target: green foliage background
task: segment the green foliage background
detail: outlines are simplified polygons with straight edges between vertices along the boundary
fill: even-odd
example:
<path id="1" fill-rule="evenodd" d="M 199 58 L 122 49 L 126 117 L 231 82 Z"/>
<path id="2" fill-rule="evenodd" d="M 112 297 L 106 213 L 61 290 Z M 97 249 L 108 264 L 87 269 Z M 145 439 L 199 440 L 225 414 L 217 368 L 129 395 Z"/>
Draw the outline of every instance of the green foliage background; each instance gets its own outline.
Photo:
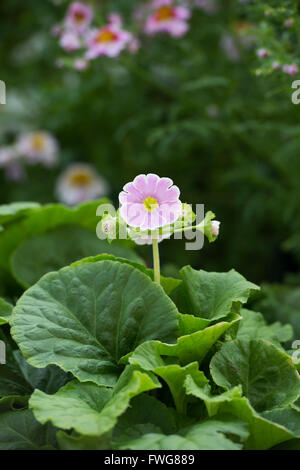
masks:
<path id="1" fill-rule="evenodd" d="M 198 8 L 194 11 L 189 32 L 185 37 L 177 40 L 164 36 L 144 39 L 142 49 L 135 56 L 123 55 L 117 60 L 99 59 L 83 74 L 67 68 L 57 69 L 54 61 L 62 54 L 50 32 L 52 26 L 63 18 L 68 1 L 56 5 L 50 1 L 26 0 L 5 0 L 0 5 L 0 77 L 7 84 L 7 105 L 0 108 L 0 144 L 9 144 L 20 130 L 45 129 L 56 135 L 61 147 L 61 167 L 51 173 L 41 168 L 31 168 L 27 180 L 19 185 L 6 182 L 1 171 L 1 203 L 19 200 L 53 201 L 55 180 L 60 169 L 71 161 L 90 161 L 110 183 L 112 190 L 110 196 L 116 204 L 118 194 L 124 184 L 140 173 L 155 172 L 162 176 L 170 176 L 180 188 L 184 202 L 205 204 L 206 208 L 214 211 L 222 223 L 219 241 L 198 252 L 186 251 L 179 241 L 163 242 L 161 252 L 166 272 L 185 264 L 209 270 L 225 271 L 233 267 L 253 281 L 282 281 L 285 273 L 299 270 L 299 206 L 300 142 L 299 107 L 291 103 L 291 83 L 293 78 L 281 73 L 259 76 L 253 73 L 257 66 L 255 48 L 244 48 L 235 34 L 237 21 L 260 21 L 261 2 L 220 1 L 220 11 L 214 15 L 208 15 Z M 122 12 L 127 18 L 133 7 L 142 2 L 119 0 L 107 2 L 93 2 L 103 9 Z M 220 41 L 224 34 L 232 35 L 240 51 L 240 60 L 231 62 L 220 47 Z M 150 259 L 147 248 L 141 248 L 141 254 Z M 266 29 L 264 39 L 265 45 L 269 34 Z M 275 6 L 281 2 L 263 2 Z"/>

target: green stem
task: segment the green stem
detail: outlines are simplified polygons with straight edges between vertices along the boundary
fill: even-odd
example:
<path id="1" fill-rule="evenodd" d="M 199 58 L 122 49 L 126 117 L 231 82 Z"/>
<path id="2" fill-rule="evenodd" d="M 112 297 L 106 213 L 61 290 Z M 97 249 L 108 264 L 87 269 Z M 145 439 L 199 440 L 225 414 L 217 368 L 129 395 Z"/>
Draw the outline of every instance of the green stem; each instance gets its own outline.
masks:
<path id="1" fill-rule="evenodd" d="M 159 254 L 158 241 L 157 239 L 153 239 L 152 241 L 153 253 L 153 257 L 154 277 L 154 281 L 159 284 L 160 284 L 160 263 Z"/>

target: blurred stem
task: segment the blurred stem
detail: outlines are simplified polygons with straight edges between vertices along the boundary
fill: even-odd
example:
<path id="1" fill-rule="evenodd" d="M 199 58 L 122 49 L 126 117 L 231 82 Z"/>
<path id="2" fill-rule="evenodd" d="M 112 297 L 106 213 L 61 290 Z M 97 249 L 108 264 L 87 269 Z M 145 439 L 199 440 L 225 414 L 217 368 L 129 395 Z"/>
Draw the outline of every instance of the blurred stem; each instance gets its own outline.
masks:
<path id="1" fill-rule="evenodd" d="M 153 257 L 154 277 L 154 281 L 159 284 L 160 284 L 160 261 L 159 254 L 158 241 L 157 239 L 153 239 L 152 242 L 153 253 Z"/>

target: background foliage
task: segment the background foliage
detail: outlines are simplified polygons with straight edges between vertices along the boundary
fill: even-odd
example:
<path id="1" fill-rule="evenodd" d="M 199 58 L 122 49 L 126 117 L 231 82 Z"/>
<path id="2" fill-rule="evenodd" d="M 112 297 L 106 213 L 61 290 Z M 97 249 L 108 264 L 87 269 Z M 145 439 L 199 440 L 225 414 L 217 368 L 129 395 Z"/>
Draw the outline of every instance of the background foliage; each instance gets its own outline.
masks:
<path id="1" fill-rule="evenodd" d="M 269 2 L 227 0 L 218 2 L 219 8 L 215 14 L 208 14 L 200 8 L 194 9 L 188 33 L 182 38 L 174 39 L 164 35 L 144 40 L 142 47 L 136 55 L 124 54 L 113 60 L 104 58 L 94 61 L 89 69 L 81 73 L 68 68 L 57 68 L 54 63 L 62 54 L 50 30 L 64 15 L 68 2 L 10 0 L 1 3 L 0 10 L 2 20 L 0 35 L 1 79 L 7 83 L 7 105 L 0 108 L 1 144 L 10 143 L 21 130 L 45 129 L 53 133 L 60 143 L 60 167 L 50 171 L 38 167 L 30 168 L 28 179 L 18 184 L 7 183 L 1 171 L 1 203 L 19 200 L 50 202 L 55 200 L 53 189 L 58 172 L 70 161 L 92 162 L 111 185 L 111 196 L 115 203 L 121 187 L 139 173 L 153 172 L 170 176 L 181 189 L 183 200 L 192 203 L 204 203 L 222 221 L 220 241 L 199 252 L 185 252 L 178 241 L 163 243 L 163 260 L 166 272 L 173 270 L 171 263 L 177 266 L 190 263 L 195 267 L 221 271 L 234 267 L 253 281 L 282 281 L 286 273 L 299 270 L 299 198 L 300 146 L 299 107 L 291 103 L 291 77 L 279 71 L 254 74 L 261 65 L 255 54 L 256 47 L 273 45 L 276 36 L 281 45 L 281 58 L 296 56 L 298 42 L 282 38 L 282 22 L 297 11 L 298 2 Z M 120 0 L 108 1 L 93 2 L 105 11 L 120 11 L 127 18 L 141 2 Z M 241 33 L 250 22 L 258 31 L 255 42 L 245 42 Z M 223 51 L 229 37 L 234 47 L 229 55 Z M 265 16 L 265 10 L 271 8 L 277 14 Z M 143 257 L 149 256 L 146 248 L 141 248 Z"/>

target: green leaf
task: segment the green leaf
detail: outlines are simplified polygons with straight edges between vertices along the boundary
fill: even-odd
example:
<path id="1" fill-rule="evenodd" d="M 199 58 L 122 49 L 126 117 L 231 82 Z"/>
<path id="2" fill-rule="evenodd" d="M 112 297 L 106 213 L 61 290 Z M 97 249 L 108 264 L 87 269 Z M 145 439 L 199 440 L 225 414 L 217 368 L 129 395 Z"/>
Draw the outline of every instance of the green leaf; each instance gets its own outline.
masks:
<path id="1" fill-rule="evenodd" d="M 64 370 L 69 371 L 81 381 L 91 381 L 102 385 L 113 385 L 120 373 L 120 368 L 117 364 L 120 358 L 135 349 L 139 344 L 152 339 L 172 342 L 176 340 L 178 326 L 177 311 L 174 305 L 161 288 L 138 270 L 128 265 L 112 261 L 101 261 L 96 263 L 81 264 L 77 266 L 64 268 L 57 272 L 47 274 L 21 297 L 14 310 L 12 321 L 12 335 L 29 363 L 37 367 L 44 367 L 50 364 L 56 364 Z"/>
<path id="2" fill-rule="evenodd" d="M 251 449 L 268 449 L 279 443 L 283 442 L 292 438 L 293 436 L 292 432 L 281 425 L 269 421 L 257 413 L 251 406 L 247 398 L 241 396 L 242 392 L 240 385 L 218 395 L 212 395 L 209 384 L 199 384 L 194 380 L 192 376 L 187 376 L 185 382 L 186 393 L 198 398 L 204 402 L 209 416 L 218 416 L 223 413 L 232 415 L 248 423 L 250 434 L 246 442 L 246 448 Z"/>
<path id="3" fill-rule="evenodd" d="M 300 439 L 292 439 L 290 440 L 285 442 L 281 444 L 279 444 L 270 450 L 300 450 Z"/>
<path id="4" fill-rule="evenodd" d="M 27 408 L 28 402 L 29 397 L 25 396 L 11 395 L 13 396 L 7 396 L 0 399 L 0 413 L 6 411 L 13 411 L 22 409 Z"/>
<path id="5" fill-rule="evenodd" d="M 153 341 L 143 344 L 136 349 L 130 356 L 129 362 L 133 364 L 137 364 L 144 368 L 146 367 L 141 362 L 142 358 L 150 362 L 156 357 L 161 355 L 177 357 L 180 363 L 184 365 L 197 360 L 200 363 L 213 345 L 220 337 L 227 330 L 241 319 L 236 313 L 228 316 L 228 321 L 224 321 L 187 335 L 179 337 L 176 344 L 170 345 L 157 341 Z M 125 357 L 122 362 L 126 359 Z"/>
<path id="6" fill-rule="evenodd" d="M 0 365 L 0 396 L 19 395 L 30 395 L 36 387 L 48 393 L 54 393 L 70 379 L 70 376 L 56 366 L 49 366 L 45 368 L 35 368 L 28 364 L 18 349 L 13 351 L 5 336 L 0 331 L 0 338 L 6 343 L 6 364 Z"/>
<path id="7" fill-rule="evenodd" d="M 40 391 L 35 391 L 30 400 L 29 404 L 39 422 L 44 424 L 49 421 L 58 427 L 65 429 L 73 429 L 81 434 L 91 436 L 99 436 L 104 435 L 110 431 L 115 426 L 117 419 L 128 407 L 131 399 L 137 395 L 146 391 L 160 387 L 159 382 L 148 374 L 128 367 L 120 378 L 121 384 L 117 383 L 115 389 L 100 387 L 92 383 L 87 383 L 71 382 L 61 389 L 54 395 L 47 395 Z"/>
<path id="8" fill-rule="evenodd" d="M 280 346 L 280 344 L 292 339 L 293 335 L 293 330 L 291 325 L 286 325 L 282 326 L 279 322 L 276 322 L 271 325 L 267 325 L 265 320 L 261 313 L 256 312 L 245 309 L 241 309 L 242 320 L 239 325 L 238 333 L 237 334 L 237 338 L 242 339 L 258 339 L 260 338 L 265 339 L 271 342 L 277 346 Z"/>
<path id="9" fill-rule="evenodd" d="M 198 271 L 193 269 L 189 266 L 185 266 L 180 272 L 183 279 L 183 285 L 178 287 L 171 296 L 176 301 L 176 296 L 180 295 L 180 304 L 178 306 L 181 313 L 189 314 L 206 319 L 215 320 L 225 317 L 231 312 L 238 313 L 241 305 L 247 302 L 249 296 L 251 291 L 259 289 L 259 287 L 248 281 L 242 276 L 234 270 L 224 273 L 206 272 L 202 270 Z"/>
<path id="10" fill-rule="evenodd" d="M 188 335 L 203 329 L 210 325 L 210 320 L 205 319 L 193 316 L 194 315 L 188 314 L 179 314 L 179 330 L 180 336 L 183 336 Z"/>
<path id="11" fill-rule="evenodd" d="M 0 298 L 0 325 L 4 324 L 9 323 L 9 322 L 13 307 L 13 305 L 12 305 L 4 300 L 5 299 Z"/>
<path id="12" fill-rule="evenodd" d="M 152 280 L 154 280 L 154 270 L 147 268 L 142 264 L 135 262 L 130 259 L 122 258 L 109 254 L 103 254 L 92 257 L 88 257 L 76 262 L 71 265 L 76 266 L 82 264 L 101 261 L 105 260 L 118 261 L 118 262 L 128 264 L 133 267 L 139 270 L 144 274 L 145 274 Z M 161 285 L 164 290 L 169 295 L 178 285 L 182 283 L 182 281 L 174 278 L 161 276 L 160 281 L 161 281 Z"/>
<path id="13" fill-rule="evenodd" d="M 300 393 L 300 379 L 296 369 L 292 363 L 291 358 L 284 352 L 280 350 L 272 344 L 264 340 L 258 340 L 238 339 L 231 342 L 225 343 L 212 359 L 210 366 L 211 373 L 216 384 L 227 390 L 234 386 L 241 384 L 243 389 L 243 393 L 249 398 L 250 402 L 255 409 L 259 411 L 263 411 L 271 409 L 275 407 L 288 405 L 296 400 Z"/>
<path id="14" fill-rule="evenodd" d="M 30 365 L 24 358 L 19 350 L 13 352 L 13 354 L 16 361 L 19 367 L 20 372 L 27 382 L 33 389 L 31 390 L 38 389 L 50 394 L 54 393 L 58 390 L 69 381 L 71 380 L 72 376 L 71 374 L 65 372 L 55 365 L 51 365 L 44 368 L 37 368 Z"/>
<path id="15" fill-rule="evenodd" d="M 74 208 L 69 208 L 59 204 L 51 204 L 38 208 L 31 212 L 24 218 L 11 223 L 4 231 L 0 232 L 0 266 L 7 270 L 10 270 L 10 257 L 17 247 L 26 240 L 34 236 L 42 234 L 50 230 L 60 226 L 71 225 L 77 225 L 95 232 L 99 217 L 96 216 L 97 207 L 101 204 L 109 202 L 103 199 L 98 201 L 87 202 Z"/>
<path id="16" fill-rule="evenodd" d="M 17 202 L 9 204 L 0 205 L 0 225 L 6 224 L 31 213 L 40 207 L 39 203 L 33 202 Z"/>
<path id="17" fill-rule="evenodd" d="M 143 394 L 136 397 L 131 401 L 130 406 L 126 411 L 119 419 L 114 429 L 113 436 L 114 443 L 137 434 L 137 426 L 150 425 L 157 428 L 162 432 L 166 434 L 171 434 L 177 432 L 177 427 L 176 416 L 173 408 L 169 408 L 163 403 L 154 397 L 146 394 Z"/>
<path id="18" fill-rule="evenodd" d="M 4 342 L 5 346 L 6 358 L 6 363 L 0 365 L 0 396 L 4 397 L 12 395 L 30 395 L 32 392 L 32 388 L 30 385 L 25 379 L 21 371 L 14 355 L 14 352 L 7 338 L 0 329 L 0 340 Z"/>
<path id="19" fill-rule="evenodd" d="M 300 438 L 300 411 L 295 408 L 290 406 L 283 408 L 279 408 L 269 411 L 262 413 L 262 416 L 266 419 L 273 422 L 285 427 L 287 429 L 297 438 Z"/>
<path id="20" fill-rule="evenodd" d="M 187 394 L 198 398 L 204 401 L 208 414 L 210 417 L 215 415 L 218 412 L 220 404 L 227 402 L 231 402 L 235 398 L 240 398 L 242 395 L 242 390 L 240 386 L 232 388 L 226 392 L 216 395 L 211 395 L 211 388 L 208 382 L 201 384 L 197 383 L 191 375 L 187 375 L 184 385 Z"/>
<path id="21" fill-rule="evenodd" d="M 56 437 L 58 445 L 61 450 L 102 450 L 111 449 L 111 443 L 110 436 L 102 435 L 104 436 L 89 436 L 73 434 L 68 434 L 63 431 L 57 431 Z"/>
<path id="22" fill-rule="evenodd" d="M 159 433 L 152 433 L 146 434 L 137 439 L 128 440 L 120 446 L 121 449 L 144 450 L 150 449 L 153 450 L 238 450 L 242 448 L 242 444 L 230 440 L 230 437 L 234 436 L 243 441 L 248 437 L 247 424 L 240 420 L 230 417 L 223 416 L 221 420 L 213 419 L 204 421 L 189 427 L 178 434 L 166 435 Z M 231 436 L 227 438 L 226 434 Z"/>
<path id="23" fill-rule="evenodd" d="M 0 450 L 27 450 L 52 449 L 56 446 L 55 430 L 51 425 L 43 426 L 37 422 L 30 410 L 23 410 L 21 411 L 8 411 L 0 414 Z"/>
<path id="24" fill-rule="evenodd" d="M 232 415 L 248 423 L 250 434 L 245 444 L 245 449 L 258 450 L 262 450 L 269 449 L 277 444 L 281 443 L 293 438 L 293 434 L 287 429 L 280 425 L 267 420 L 258 414 L 251 406 L 246 396 L 241 398 L 235 397 L 229 401 L 224 401 L 218 405 L 218 412 L 222 414 L 227 413 Z M 215 417 L 218 418 L 219 414 Z"/>
<path id="25" fill-rule="evenodd" d="M 153 372 L 164 380 L 168 385 L 172 394 L 177 411 L 185 415 L 187 402 L 186 391 L 184 386 L 185 380 L 188 375 L 191 375 L 200 386 L 204 386 L 208 382 L 202 371 L 199 371 L 199 366 L 197 362 L 193 362 L 183 367 L 175 363 L 168 364 L 166 358 L 163 359 L 162 356 L 175 356 L 171 351 L 172 346 L 158 342 L 152 341 L 143 344 L 137 348 L 129 358 L 129 363 L 136 367 L 140 367 L 144 370 Z"/>
<path id="26" fill-rule="evenodd" d="M 49 272 L 58 270 L 63 267 L 69 265 L 75 261 L 90 255 L 96 255 L 100 253 L 110 253 L 114 255 L 138 261 L 141 260 L 133 251 L 117 242 L 110 244 L 107 241 L 98 239 L 95 233 L 75 225 L 69 225 L 56 228 L 46 233 L 31 238 L 20 244 L 11 257 L 11 270 L 13 275 L 21 285 L 27 288 L 35 283 L 45 274 Z"/>

